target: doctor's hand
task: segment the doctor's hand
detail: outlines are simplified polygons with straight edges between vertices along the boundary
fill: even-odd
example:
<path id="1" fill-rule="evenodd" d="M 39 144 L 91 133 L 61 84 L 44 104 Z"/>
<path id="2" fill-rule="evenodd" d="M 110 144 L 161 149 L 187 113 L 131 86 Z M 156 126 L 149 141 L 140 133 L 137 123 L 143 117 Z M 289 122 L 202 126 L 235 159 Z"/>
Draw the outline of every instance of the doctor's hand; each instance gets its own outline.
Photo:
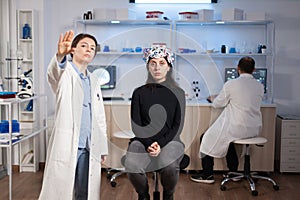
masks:
<path id="1" fill-rule="evenodd" d="M 147 149 L 148 153 L 149 151 L 150 156 L 157 157 L 161 151 L 160 145 L 156 142 L 152 143 Z"/>
<path id="2" fill-rule="evenodd" d="M 60 35 L 58 43 L 58 50 L 56 55 L 59 62 L 61 62 L 66 55 L 72 52 L 72 50 L 71 46 L 74 35 L 74 34 L 73 30 L 69 30 L 63 35 L 64 34 L 60 34 Z"/>
<path id="3" fill-rule="evenodd" d="M 210 100 L 208 101 L 213 102 L 213 100 L 218 96 L 216 95 L 212 95 L 208 97 L 207 100 Z"/>

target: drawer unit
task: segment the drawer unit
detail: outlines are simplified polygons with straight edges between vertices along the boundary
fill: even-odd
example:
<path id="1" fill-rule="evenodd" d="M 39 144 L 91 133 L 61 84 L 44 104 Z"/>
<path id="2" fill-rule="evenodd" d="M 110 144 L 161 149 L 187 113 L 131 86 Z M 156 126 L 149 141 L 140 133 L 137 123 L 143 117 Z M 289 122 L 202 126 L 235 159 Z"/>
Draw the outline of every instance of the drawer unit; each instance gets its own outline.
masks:
<path id="1" fill-rule="evenodd" d="M 300 172 L 300 117 L 296 117 L 277 116 L 276 123 L 276 154 L 277 168 L 278 166 L 280 172 Z"/>

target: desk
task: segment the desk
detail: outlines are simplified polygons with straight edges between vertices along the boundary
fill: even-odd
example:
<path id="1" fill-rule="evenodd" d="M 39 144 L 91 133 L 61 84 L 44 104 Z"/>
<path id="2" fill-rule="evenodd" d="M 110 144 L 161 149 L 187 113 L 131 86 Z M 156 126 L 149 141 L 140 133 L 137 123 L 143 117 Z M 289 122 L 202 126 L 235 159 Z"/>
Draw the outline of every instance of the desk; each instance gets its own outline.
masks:
<path id="1" fill-rule="evenodd" d="M 185 153 L 189 156 L 191 161 L 189 166 L 185 169 L 190 170 L 202 170 L 201 161 L 198 156 L 200 141 L 200 137 L 216 119 L 222 111 L 222 109 L 213 109 L 210 104 L 205 102 L 188 102 L 187 100 L 185 122 L 181 138 L 186 146 Z M 128 146 L 128 140 L 116 138 L 112 136 L 112 133 L 124 130 L 131 130 L 130 119 L 130 102 L 126 101 L 119 101 L 121 102 L 106 103 L 105 108 L 108 125 L 108 136 L 110 143 L 109 155 L 108 158 L 110 167 L 115 168 L 121 167 L 120 159 L 122 155 L 124 155 Z M 251 168 L 255 171 L 264 171 L 269 172 L 274 171 L 275 138 L 276 107 L 274 104 L 264 103 L 261 107 L 262 116 L 263 120 L 263 124 L 261 136 L 267 138 L 268 142 L 262 147 L 256 147 L 251 148 Z M 226 161 L 223 159 L 215 159 L 214 170 L 227 170 Z M 243 168 L 243 160 L 241 157 L 239 168 L 241 171 Z M 242 146 L 237 146 L 237 152 L 241 154 Z"/>
<path id="2" fill-rule="evenodd" d="M 30 165 L 35 169 L 38 164 L 37 157 L 38 149 L 36 145 L 35 147 L 36 142 L 35 140 L 36 136 L 46 130 L 47 126 L 46 122 L 47 110 L 47 96 L 40 96 L 36 95 L 36 96 L 24 99 L 13 98 L 13 99 L 0 99 L 1 112 L 1 116 L 8 120 L 9 124 L 9 129 L 8 133 L 1 133 L 1 137 L 6 139 L 8 141 L 0 143 L 0 148 L 7 152 L 7 159 L 5 163 L 5 167 L 7 171 L 9 178 L 9 199 L 12 200 L 12 156 L 13 158 L 12 151 L 14 146 L 18 144 L 20 151 L 19 149 L 20 156 L 21 154 L 21 146 L 22 142 L 26 141 L 33 138 L 33 143 L 34 157 L 33 155 L 34 162 Z M 38 115 L 32 123 L 32 129 L 20 129 L 20 134 L 19 132 L 20 138 L 17 140 L 13 140 L 12 131 L 12 124 L 11 122 L 14 115 L 14 111 L 16 108 L 17 112 L 20 104 L 26 103 L 32 100 L 34 108 L 34 112 L 38 112 Z M 21 155 L 20 157 L 19 155 L 20 170 L 22 170 Z M 43 113 L 45 117 L 44 118 L 39 114 Z M 40 105 L 45 110 L 40 110 Z M 46 102 L 40 102 L 41 98 Z"/>

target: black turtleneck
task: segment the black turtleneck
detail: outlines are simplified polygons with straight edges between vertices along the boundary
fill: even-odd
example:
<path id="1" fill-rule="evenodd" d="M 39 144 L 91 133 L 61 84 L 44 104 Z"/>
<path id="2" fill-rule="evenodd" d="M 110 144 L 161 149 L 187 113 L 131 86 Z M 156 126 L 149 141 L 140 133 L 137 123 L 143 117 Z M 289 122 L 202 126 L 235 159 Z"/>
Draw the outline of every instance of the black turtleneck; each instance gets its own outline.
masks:
<path id="1" fill-rule="evenodd" d="M 172 140 L 180 141 L 180 135 L 183 127 L 185 114 L 185 95 L 184 91 L 180 88 L 175 86 L 169 86 L 164 83 L 160 84 L 152 83 L 141 86 L 133 91 L 131 106 L 131 119 L 132 129 L 136 137 L 131 140 L 138 140 L 143 143 L 146 150 L 155 140 L 162 148 Z M 151 106 L 153 110 L 152 117 L 152 120 L 149 113 Z"/>

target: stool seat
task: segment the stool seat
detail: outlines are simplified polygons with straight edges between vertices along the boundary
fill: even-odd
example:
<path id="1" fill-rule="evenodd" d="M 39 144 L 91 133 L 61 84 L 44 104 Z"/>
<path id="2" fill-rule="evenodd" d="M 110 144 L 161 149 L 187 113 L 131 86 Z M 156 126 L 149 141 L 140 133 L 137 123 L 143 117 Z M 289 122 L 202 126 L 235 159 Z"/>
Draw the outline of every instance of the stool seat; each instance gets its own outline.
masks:
<path id="1" fill-rule="evenodd" d="M 252 137 L 250 138 L 240 139 L 233 141 L 233 143 L 238 144 L 263 144 L 267 142 L 267 139 L 263 137 Z"/>
<path id="2" fill-rule="evenodd" d="M 122 131 L 118 131 L 113 133 L 113 136 L 117 138 L 126 139 L 130 139 L 134 137 L 135 136 L 133 132 L 130 130 L 124 130 Z"/>

